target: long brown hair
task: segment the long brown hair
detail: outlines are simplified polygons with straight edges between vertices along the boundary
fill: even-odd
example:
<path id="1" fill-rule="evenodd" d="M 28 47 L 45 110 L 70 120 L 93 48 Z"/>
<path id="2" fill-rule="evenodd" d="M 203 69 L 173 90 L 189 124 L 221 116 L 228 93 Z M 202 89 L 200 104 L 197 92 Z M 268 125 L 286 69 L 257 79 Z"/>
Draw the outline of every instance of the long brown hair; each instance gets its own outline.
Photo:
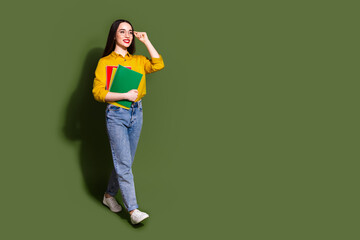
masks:
<path id="1" fill-rule="evenodd" d="M 123 19 L 120 19 L 113 22 L 110 28 L 109 33 L 107 40 L 106 46 L 103 53 L 102 57 L 109 55 L 112 51 L 114 51 L 116 45 L 115 42 L 115 38 L 118 27 L 122 22 L 125 22 L 131 25 L 133 32 L 134 32 L 134 28 L 133 28 L 132 24 L 128 21 Z M 133 39 L 130 45 L 127 49 L 127 51 L 131 54 L 135 53 L 135 38 L 134 33 L 133 33 L 132 32 L 133 38 Z"/>

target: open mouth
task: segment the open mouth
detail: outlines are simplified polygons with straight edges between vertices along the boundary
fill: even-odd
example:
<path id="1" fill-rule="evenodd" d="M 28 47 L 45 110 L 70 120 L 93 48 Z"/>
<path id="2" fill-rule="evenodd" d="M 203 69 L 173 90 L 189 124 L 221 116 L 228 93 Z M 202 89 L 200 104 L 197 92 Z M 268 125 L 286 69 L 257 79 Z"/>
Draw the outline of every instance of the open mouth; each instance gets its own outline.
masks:
<path id="1" fill-rule="evenodd" d="M 122 41 L 127 44 L 130 43 L 130 40 L 126 39 Z"/>

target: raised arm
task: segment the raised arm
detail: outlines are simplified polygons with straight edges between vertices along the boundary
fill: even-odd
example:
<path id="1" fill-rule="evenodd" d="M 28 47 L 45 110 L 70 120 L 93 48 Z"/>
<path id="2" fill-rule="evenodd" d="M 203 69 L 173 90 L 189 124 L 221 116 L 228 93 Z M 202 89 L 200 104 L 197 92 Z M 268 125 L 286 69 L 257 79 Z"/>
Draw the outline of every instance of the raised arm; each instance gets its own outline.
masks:
<path id="1" fill-rule="evenodd" d="M 145 72 L 147 73 L 151 73 L 157 71 L 158 71 L 164 68 L 164 64 L 163 60 L 161 56 L 154 47 L 148 38 L 147 33 L 145 32 L 135 32 L 135 36 L 137 37 L 139 41 L 143 42 L 147 48 L 150 54 L 151 58 L 151 60 L 150 60 L 145 57 L 144 58 L 144 64 Z"/>
<path id="2" fill-rule="evenodd" d="M 149 39 L 146 32 L 134 32 L 135 35 L 137 39 L 144 43 L 148 50 L 150 54 L 151 58 L 160 58 L 160 56 L 157 51 L 152 44 Z"/>

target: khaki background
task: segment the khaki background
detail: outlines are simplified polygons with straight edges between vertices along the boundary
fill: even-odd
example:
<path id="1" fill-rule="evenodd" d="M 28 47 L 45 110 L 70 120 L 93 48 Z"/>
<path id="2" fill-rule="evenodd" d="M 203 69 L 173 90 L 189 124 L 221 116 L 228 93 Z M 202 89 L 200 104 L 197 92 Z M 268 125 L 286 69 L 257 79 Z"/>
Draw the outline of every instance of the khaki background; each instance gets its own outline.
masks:
<path id="1" fill-rule="evenodd" d="M 243 239 L 250 240 L 359 239 L 359 173 L 359 30 L 359 4 L 355 1 L 155 1 L 35 1 L 2 2 L 1 11 L 1 127 L 1 239 L 115 239 Z M 148 94 L 144 99 L 144 125 L 134 166 L 137 195 L 141 209 L 150 213 L 150 218 L 137 228 L 130 225 L 127 214 L 113 214 L 100 203 L 112 165 L 104 123 L 104 105 L 93 100 L 91 90 L 95 67 L 104 47 L 111 22 L 119 18 L 129 19 L 137 30 L 147 32 L 151 41 L 165 59 L 165 70 L 148 76 Z M 141 43 L 137 41 L 138 54 L 149 55 Z"/>

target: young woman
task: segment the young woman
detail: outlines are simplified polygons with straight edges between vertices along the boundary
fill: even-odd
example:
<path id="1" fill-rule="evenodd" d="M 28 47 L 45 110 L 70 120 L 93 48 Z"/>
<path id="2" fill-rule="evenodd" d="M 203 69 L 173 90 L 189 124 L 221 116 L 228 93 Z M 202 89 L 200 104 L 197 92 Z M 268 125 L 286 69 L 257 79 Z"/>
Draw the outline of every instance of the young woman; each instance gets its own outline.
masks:
<path id="1" fill-rule="evenodd" d="M 92 92 L 97 101 L 108 103 L 106 110 L 106 120 L 107 130 L 111 148 L 114 166 L 103 200 L 103 204 L 110 208 L 111 211 L 118 212 L 122 210 L 121 206 L 117 202 L 114 198 L 120 188 L 124 205 L 129 213 L 132 224 L 137 224 L 150 216 L 146 213 L 139 210 L 136 197 L 132 170 L 132 166 L 142 126 L 143 118 L 142 104 L 141 99 L 146 95 L 146 83 L 145 74 L 154 72 L 164 68 L 164 63 L 161 57 L 151 43 L 145 32 L 135 32 L 130 22 L 125 20 L 116 20 L 111 26 L 103 56 L 99 61 L 96 69 L 94 83 Z M 106 79 L 110 69 L 120 64 L 144 75 L 143 76 L 138 88 L 125 93 L 119 93 L 111 92 L 106 89 Z M 143 43 L 147 48 L 151 57 L 151 61 L 142 55 L 132 55 L 135 51 L 135 37 Z M 115 102 L 120 100 L 127 100 L 133 102 L 130 109 Z"/>

